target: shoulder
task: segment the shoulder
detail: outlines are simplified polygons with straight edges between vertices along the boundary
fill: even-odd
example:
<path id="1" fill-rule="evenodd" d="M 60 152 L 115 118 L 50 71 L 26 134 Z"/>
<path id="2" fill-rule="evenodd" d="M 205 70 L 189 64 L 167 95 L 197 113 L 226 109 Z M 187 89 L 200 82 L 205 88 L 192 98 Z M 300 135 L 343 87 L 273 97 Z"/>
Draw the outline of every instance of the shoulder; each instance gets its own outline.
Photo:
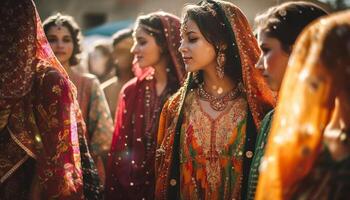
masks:
<path id="1" fill-rule="evenodd" d="M 98 79 L 95 75 L 88 73 L 76 73 L 80 78 L 81 79 L 85 82 L 88 82 L 94 85 L 100 85 L 100 83 Z"/>
<path id="2" fill-rule="evenodd" d="M 271 123 L 272 117 L 273 119 L 274 111 L 275 111 L 273 108 L 272 110 L 268 112 L 265 116 L 262 121 L 262 126 L 263 126 L 268 123 L 268 124 Z"/>
<path id="3" fill-rule="evenodd" d="M 64 101 L 72 101 L 73 97 L 72 88 L 72 84 L 67 77 L 56 69 L 52 67 L 42 66 L 38 66 L 35 81 L 34 89 L 35 99 L 42 101 L 48 102 L 57 100 Z"/>
<path id="4" fill-rule="evenodd" d="M 38 85 L 36 86 L 45 87 L 52 87 L 52 85 L 60 85 L 65 86 L 63 85 L 68 85 L 69 83 L 68 79 L 60 72 L 56 69 L 52 67 L 49 67 L 41 65 L 37 67 L 36 80 Z"/>
<path id="5" fill-rule="evenodd" d="M 124 85 L 121 90 L 121 93 L 125 94 L 123 95 L 128 95 L 130 94 L 137 89 L 139 84 L 140 84 L 140 81 L 135 77 L 133 78 L 126 83 Z"/>
<path id="6" fill-rule="evenodd" d="M 116 77 L 117 76 L 113 77 L 102 83 L 101 84 L 101 89 L 103 89 L 103 90 L 115 87 L 118 83 L 117 84 L 118 78 Z"/>
<path id="7" fill-rule="evenodd" d="M 163 112 L 166 112 L 172 115 L 175 115 L 180 112 L 179 111 L 181 108 L 181 102 L 184 97 L 185 93 L 185 91 L 184 87 L 181 87 L 178 91 L 171 96 L 166 102 L 163 107 Z M 186 102 L 187 100 L 189 98 L 186 98 Z"/>

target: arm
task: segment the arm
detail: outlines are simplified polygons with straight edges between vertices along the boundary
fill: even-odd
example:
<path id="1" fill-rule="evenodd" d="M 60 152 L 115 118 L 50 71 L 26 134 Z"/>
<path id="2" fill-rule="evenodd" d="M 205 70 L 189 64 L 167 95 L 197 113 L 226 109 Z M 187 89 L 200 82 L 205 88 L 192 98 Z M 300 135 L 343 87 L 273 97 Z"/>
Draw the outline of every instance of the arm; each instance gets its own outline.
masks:
<path id="1" fill-rule="evenodd" d="M 77 122 L 74 106 L 74 101 L 69 81 L 63 77 L 57 71 L 51 70 L 38 78 L 39 79 L 35 89 L 36 93 L 35 102 L 35 111 L 36 119 L 40 134 L 36 138 L 42 145 L 39 151 L 37 166 L 38 180 L 41 192 L 40 196 L 44 199 L 83 199 L 83 182 L 80 157 L 78 137 Z"/>

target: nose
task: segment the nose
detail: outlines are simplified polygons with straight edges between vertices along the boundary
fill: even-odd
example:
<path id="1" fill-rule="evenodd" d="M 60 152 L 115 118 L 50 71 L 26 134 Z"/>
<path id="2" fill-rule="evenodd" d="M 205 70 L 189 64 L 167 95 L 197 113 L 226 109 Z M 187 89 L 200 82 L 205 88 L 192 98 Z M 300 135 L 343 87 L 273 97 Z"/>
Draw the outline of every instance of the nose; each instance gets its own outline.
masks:
<path id="1" fill-rule="evenodd" d="M 136 42 L 135 42 L 131 48 L 130 51 L 132 54 L 136 54 L 138 50 Z"/>
<path id="2" fill-rule="evenodd" d="M 59 48 L 63 48 L 64 46 L 64 42 L 60 40 L 58 40 L 57 43 L 57 47 Z"/>
<path id="3" fill-rule="evenodd" d="M 265 70 L 263 59 L 263 56 L 260 56 L 258 62 L 255 64 L 255 68 L 262 72 Z"/>
<path id="4" fill-rule="evenodd" d="M 187 47 L 186 47 L 184 42 L 183 39 L 180 43 L 180 45 L 178 49 L 178 51 L 181 53 L 185 53 L 183 52 L 187 51 Z"/>

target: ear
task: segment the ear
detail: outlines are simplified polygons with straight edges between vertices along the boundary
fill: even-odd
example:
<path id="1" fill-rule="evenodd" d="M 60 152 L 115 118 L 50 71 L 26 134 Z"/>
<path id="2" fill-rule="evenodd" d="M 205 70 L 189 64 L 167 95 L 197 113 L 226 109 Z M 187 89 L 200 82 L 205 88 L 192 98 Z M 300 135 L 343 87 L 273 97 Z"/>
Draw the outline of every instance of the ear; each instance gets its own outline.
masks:
<path id="1" fill-rule="evenodd" d="M 218 45 L 216 45 L 216 49 L 219 51 L 225 51 L 227 48 L 227 44 L 225 43 L 221 43 Z"/>

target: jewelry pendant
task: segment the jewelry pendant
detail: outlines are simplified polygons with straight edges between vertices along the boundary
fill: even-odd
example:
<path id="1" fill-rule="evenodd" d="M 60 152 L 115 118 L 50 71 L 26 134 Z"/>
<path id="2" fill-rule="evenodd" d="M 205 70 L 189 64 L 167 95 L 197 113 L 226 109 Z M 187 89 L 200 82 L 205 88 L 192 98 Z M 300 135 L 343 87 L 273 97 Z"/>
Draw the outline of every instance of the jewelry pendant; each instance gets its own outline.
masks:
<path id="1" fill-rule="evenodd" d="M 210 105 L 214 110 L 219 111 L 223 111 L 226 107 L 228 103 L 224 101 L 222 100 L 224 99 L 213 99 L 215 100 L 210 101 Z"/>

